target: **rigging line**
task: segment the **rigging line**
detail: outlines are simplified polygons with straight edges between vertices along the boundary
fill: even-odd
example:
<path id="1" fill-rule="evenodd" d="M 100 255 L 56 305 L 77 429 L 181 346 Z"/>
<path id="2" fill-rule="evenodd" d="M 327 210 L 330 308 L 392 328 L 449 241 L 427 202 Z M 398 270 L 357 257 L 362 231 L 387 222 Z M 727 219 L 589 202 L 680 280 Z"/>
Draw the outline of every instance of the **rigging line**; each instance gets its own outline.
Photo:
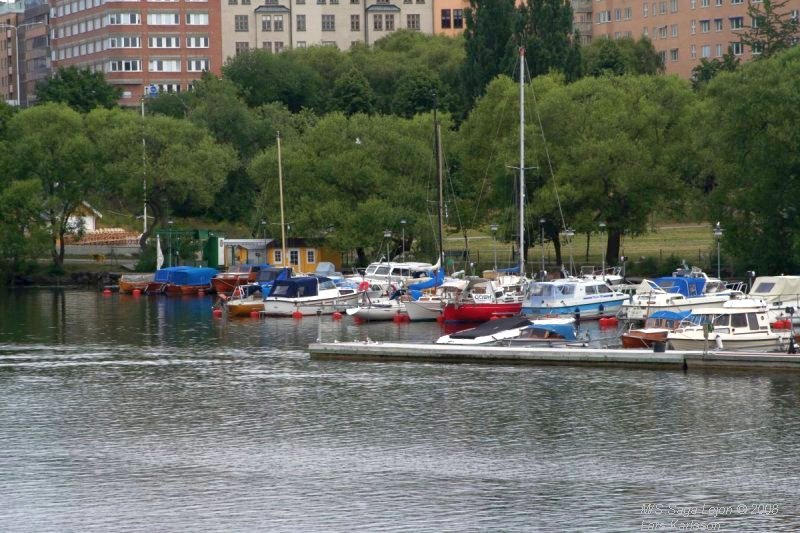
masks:
<path id="1" fill-rule="evenodd" d="M 542 139 L 549 172 L 552 179 L 554 191 L 563 229 L 566 230 L 567 228 L 558 190 L 548 146 L 544 131 L 534 86 L 533 79 L 532 77 L 529 84 L 531 94 L 533 98 L 534 110 Z M 526 56 L 526 67 L 528 66 Z"/>
<path id="2" fill-rule="evenodd" d="M 495 156 L 497 155 L 497 149 L 495 148 L 492 153 L 487 162 L 481 187 L 475 206 L 475 211 L 473 216 L 472 225 L 474 226 L 477 220 L 483 195 L 487 185 L 489 169 L 495 160 Z M 499 117 L 504 117 L 509 103 L 509 99 L 503 99 L 501 104 Z M 502 121 L 498 119 L 494 137 L 492 138 L 497 139 L 502 125 Z M 516 61 L 512 75 L 512 80 L 517 71 L 517 63 Z"/>

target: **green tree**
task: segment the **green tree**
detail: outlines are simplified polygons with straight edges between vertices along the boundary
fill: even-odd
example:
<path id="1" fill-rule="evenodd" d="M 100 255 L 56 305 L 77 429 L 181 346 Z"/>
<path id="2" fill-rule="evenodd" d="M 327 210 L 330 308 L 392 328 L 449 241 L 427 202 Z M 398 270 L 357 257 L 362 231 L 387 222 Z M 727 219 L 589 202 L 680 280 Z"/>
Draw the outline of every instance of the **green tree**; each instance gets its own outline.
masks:
<path id="1" fill-rule="evenodd" d="M 723 252 L 738 269 L 769 273 L 796 272 L 800 266 L 800 219 L 796 199 L 800 193 L 800 130 L 796 127 L 800 117 L 800 50 L 796 47 L 769 58 L 744 64 L 735 72 L 719 76 L 710 82 L 706 89 L 706 102 L 700 124 L 704 125 L 701 133 L 713 149 L 712 169 L 717 181 L 710 199 L 710 220 L 720 220 L 724 230 L 722 241 Z"/>
<path id="2" fill-rule="evenodd" d="M 49 230 L 53 266 L 59 270 L 63 264 L 65 235 L 69 233 L 80 234 L 83 228 L 70 224 L 70 218 L 82 202 L 91 200 L 100 188 L 101 174 L 99 170 L 96 147 L 87 136 L 83 116 L 62 104 L 43 104 L 23 111 L 14 116 L 9 125 L 8 155 L 5 159 L 6 170 L 14 180 L 34 180 L 41 185 L 39 209 Z"/>
<path id="3" fill-rule="evenodd" d="M 358 113 L 363 113 L 370 114 L 374 112 L 374 103 L 375 97 L 372 89 L 364 75 L 355 68 L 352 68 L 335 80 L 332 98 L 334 107 L 349 116 Z"/>
<path id="4" fill-rule="evenodd" d="M 597 39 L 583 49 L 584 74 L 591 76 L 633 74 L 658 74 L 664 71 L 663 62 L 648 38 L 643 37 L 637 41 L 629 38 L 615 40 L 607 39 Z"/>
<path id="5" fill-rule="evenodd" d="M 706 58 L 701 58 L 700 64 L 693 68 L 691 79 L 692 86 L 695 90 L 699 90 L 709 83 L 709 81 L 722 72 L 733 72 L 738 68 L 740 61 L 734 54 L 732 49 L 729 45 L 727 52 L 723 56 L 721 60 L 716 58 L 710 60 Z"/>
<path id="6" fill-rule="evenodd" d="M 487 85 L 498 75 L 511 73 L 516 56 L 513 35 L 514 30 L 513 25 L 515 14 L 514 0 L 470 0 L 470 6 L 464 13 L 466 27 L 464 32 L 466 57 L 461 70 L 461 78 L 467 101 L 471 104 L 475 99 L 483 94 Z"/>
<path id="7" fill-rule="evenodd" d="M 52 77 L 38 82 L 36 86 L 36 94 L 39 102 L 62 102 L 80 113 L 86 113 L 97 107 L 111 108 L 115 106 L 122 95 L 122 89 L 106 82 L 103 72 L 93 72 L 87 69 L 79 69 L 73 65 L 69 67 L 60 67 Z"/>
<path id="8" fill-rule="evenodd" d="M 532 78 L 554 70 L 562 72 L 570 82 L 580 77 L 580 47 L 573 34 L 573 12 L 569 0 L 527 0 L 518 7 L 518 26 L 516 31 L 519 42 L 526 50 L 526 58 Z"/>
<path id="9" fill-rule="evenodd" d="M 13 181 L 5 185 L 0 193 L 0 204 L 3 208 L 0 212 L 0 270 L 7 273 L 25 272 L 35 264 L 36 259 L 48 250 L 48 232 L 41 218 L 41 185 L 37 179 Z"/>
<path id="10" fill-rule="evenodd" d="M 750 47 L 756 58 L 768 58 L 779 52 L 794 46 L 798 40 L 800 29 L 800 20 L 786 8 L 788 0 L 777 1 L 769 0 L 764 0 L 760 2 L 748 2 L 748 8 L 747 13 L 753 24 L 745 26 L 745 31 L 740 34 L 740 42 L 744 45 Z"/>
<path id="11" fill-rule="evenodd" d="M 442 85 L 438 78 L 430 71 L 418 71 L 406 75 L 398 82 L 393 104 L 393 110 L 395 114 L 408 118 L 416 114 L 432 111 L 436 101 L 435 95 L 441 94 Z"/>

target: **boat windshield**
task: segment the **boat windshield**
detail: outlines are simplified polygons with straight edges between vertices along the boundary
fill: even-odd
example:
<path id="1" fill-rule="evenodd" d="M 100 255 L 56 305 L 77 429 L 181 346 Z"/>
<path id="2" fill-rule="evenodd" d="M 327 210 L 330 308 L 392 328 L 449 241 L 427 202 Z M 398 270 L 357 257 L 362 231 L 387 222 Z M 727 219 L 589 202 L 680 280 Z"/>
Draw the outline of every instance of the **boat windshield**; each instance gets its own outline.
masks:
<path id="1" fill-rule="evenodd" d="M 383 276 L 388 275 L 390 270 L 389 266 L 379 266 L 374 272 L 375 275 L 378 275 Z"/>
<path id="2" fill-rule="evenodd" d="M 554 285 L 550 283 L 534 283 L 529 286 L 529 294 L 530 296 L 546 298 L 555 297 L 560 294 L 560 293 Z"/>
<path id="3" fill-rule="evenodd" d="M 377 268 L 378 268 L 377 265 L 369 265 L 366 270 L 364 274 L 368 276 L 374 274 Z"/>
<path id="4" fill-rule="evenodd" d="M 336 285 L 334 281 L 327 279 L 328 280 L 320 281 L 319 286 L 319 290 L 326 289 L 336 289 Z"/>

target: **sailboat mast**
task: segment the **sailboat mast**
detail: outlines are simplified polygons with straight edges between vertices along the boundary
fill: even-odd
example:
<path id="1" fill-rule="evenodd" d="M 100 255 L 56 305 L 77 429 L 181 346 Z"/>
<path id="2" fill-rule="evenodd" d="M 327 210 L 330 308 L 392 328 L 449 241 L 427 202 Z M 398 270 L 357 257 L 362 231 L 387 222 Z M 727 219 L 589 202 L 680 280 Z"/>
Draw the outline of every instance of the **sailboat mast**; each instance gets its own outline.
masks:
<path id="1" fill-rule="evenodd" d="M 519 51 L 520 63 L 519 67 L 520 71 L 519 78 L 520 132 L 520 152 L 519 175 L 519 211 L 520 215 L 519 224 L 519 246 L 520 276 L 525 276 L 525 251 L 524 228 L 525 182 L 524 133 L 525 120 L 524 103 L 524 83 L 525 61 L 525 48 L 520 46 Z"/>
<path id="2" fill-rule="evenodd" d="M 283 190 L 283 181 L 281 155 L 281 141 L 280 132 L 277 132 L 277 146 L 278 168 L 279 186 L 280 208 L 281 230 L 281 240 L 282 252 L 281 256 L 282 260 L 282 265 L 286 267 L 287 261 L 286 255 L 287 251 L 286 249 L 285 224 L 284 213 Z"/>
<path id="3" fill-rule="evenodd" d="M 441 130 L 437 114 L 436 95 L 434 92 L 434 105 L 433 109 L 434 115 L 436 170 L 438 183 L 438 232 L 439 258 L 440 268 L 446 270 L 445 265 L 444 236 L 443 238 L 444 204 L 443 169 L 443 164 L 441 150 Z"/>

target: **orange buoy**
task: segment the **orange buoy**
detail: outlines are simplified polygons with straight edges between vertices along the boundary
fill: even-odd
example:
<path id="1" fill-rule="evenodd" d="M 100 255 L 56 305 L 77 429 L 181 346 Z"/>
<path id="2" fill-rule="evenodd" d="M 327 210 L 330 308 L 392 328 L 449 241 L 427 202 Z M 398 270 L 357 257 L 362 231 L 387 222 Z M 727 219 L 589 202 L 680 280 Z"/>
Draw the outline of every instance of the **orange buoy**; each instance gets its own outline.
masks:
<path id="1" fill-rule="evenodd" d="M 299 311 L 296 311 L 292 313 L 292 318 L 297 319 L 301 319 L 303 318 L 303 314 Z"/>
<path id="2" fill-rule="evenodd" d="M 249 315 L 252 318 L 259 318 L 260 314 L 258 310 L 254 310 L 250 312 Z"/>
<path id="3" fill-rule="evenodd" d="M 404 315 L 400 313 L 398 313 L 394 315 L 392 319 L 394 323 L 403 323 L 405 320 Z"/>
<path id="4" fill-rule="evenodd" d="M 338 320 L 342 319 L 343 315 L 339 312 L 337 311 L 332 314 L 332 319 L 334 320 Z"/>
<path id="5" fill-rule="evenodd" d="M 443 314 L 439 314 L 436 318 L 436 320 L 438 323 L 442 323 L 444 322 L 444 318 Z"/>
<path id="6" fill-rule="evenodd" d="M 139 297 L 141 294 L 141 290 L 139 289 L 134 289 L 132 292 L 132 296 L 137 297 Z"/>
<path id="7" fill-rule="evenodd" d="M 221 309 L 219 308 L 215 308 L 214 310 L 213 308 L 212 314 L 213 316 L 218 318 L 221 317 L 223 313 Z"/>
<path id="8" fill-rule="evenodd" d="M 103 291 L 103 294 L 106 295 L 111 295 L 112 293 L 111 289 L 107 288 L 106 287 Z"/>
<path id="9" fill-rule="evenodd" d="M 617 319 L 614 317 L 604 317 L 599 320 L 599 323 L 600 327 L 616 327 L 618 323 Z"/>

